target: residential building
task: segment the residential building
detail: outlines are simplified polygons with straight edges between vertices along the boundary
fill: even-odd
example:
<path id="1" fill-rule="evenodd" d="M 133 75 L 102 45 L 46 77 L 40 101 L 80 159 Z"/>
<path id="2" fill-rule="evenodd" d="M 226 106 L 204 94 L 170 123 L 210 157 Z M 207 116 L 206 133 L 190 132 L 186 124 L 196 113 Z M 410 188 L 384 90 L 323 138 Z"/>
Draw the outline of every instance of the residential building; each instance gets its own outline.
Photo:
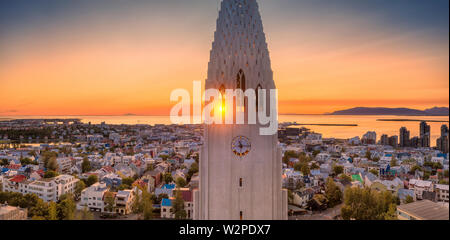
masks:
<path id="1" fill-rule="evenodd" d="M 104 194 L 108 191 L 108 187 L 106 183 L 96 183 L 82 191 L 80 201 L 77 205 L 77 208 L 80 210 L 86 207 L 91 211 L 105 212 L 104 211 L 104 209 L 105 205 L 103 200 L 104 198 Z"/>
<path id="2" fill-rule="evenodd" d="M 411 203 L 397 206 L 397 216 L 399 220 L 449 220 L 449 210 L 441 205 L 428 200 L 421 200 L 423 201 L 418 201 Z"/>
<path id="3" fill-rule="evenodd" d="M 400 144 L 399 142 L 400 147 L 409 147 L 410 143 L 410 131 L 405 127 L 401 127 L 400 130 Z"/>
<path id="4" fill-rule="evenodd" d="M 449 185 L 440 184 L 436 184 L 435 186 L 435 190 L 437 194 L 438 201 L 449 202 Z"/>
<path id="5" fill-rule="evenodd" d="M 423 199 L 423 193 L 426 192 L 433 192 L 433 184 L 431 181 L 427 181 L 415 179 L 412 179 L 409 181 L 408 188 L 414 190 L 415 194 L 416 194 L 416 198 L 420 200 Z"/>

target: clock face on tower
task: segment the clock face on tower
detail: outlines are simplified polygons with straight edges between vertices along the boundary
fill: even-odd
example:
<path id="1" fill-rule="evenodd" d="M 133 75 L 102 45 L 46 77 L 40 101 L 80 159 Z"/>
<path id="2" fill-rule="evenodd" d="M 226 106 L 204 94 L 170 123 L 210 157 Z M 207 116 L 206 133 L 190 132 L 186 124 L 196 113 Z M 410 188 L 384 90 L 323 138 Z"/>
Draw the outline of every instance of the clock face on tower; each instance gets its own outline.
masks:
<path id="1" fill-rule="evenodd" d="M 235 138 L 234 138 L 231 145 L 232 145 L 232 150 L 234 154 L 241 157 L 246 155 L 250 152 L 251 148 L 251 144 L 249 139 L 243 136 L 239 136 Z"/>

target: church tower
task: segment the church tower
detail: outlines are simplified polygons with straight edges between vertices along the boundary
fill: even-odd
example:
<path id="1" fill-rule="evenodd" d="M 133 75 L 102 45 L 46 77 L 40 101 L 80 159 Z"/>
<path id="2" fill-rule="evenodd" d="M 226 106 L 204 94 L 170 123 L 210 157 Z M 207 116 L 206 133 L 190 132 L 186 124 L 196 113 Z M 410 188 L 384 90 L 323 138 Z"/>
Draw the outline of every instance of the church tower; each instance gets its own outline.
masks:
<path id="1" fill-rule="evenodd" d="M 246 119 L 246 124 L 219 124 L 205 125 L 204 144 L 200 153 L 199 177 L 200 177 L 199 189 L 194 191 L 194 220 L 287 220 L 287 191 L 282 189 L 281 178 L 282 169 L 281 150 L 278 146 L 278 135 L 260 135 L 260 124 L 248 124 Z M 226 89 L 242 89 L 245 93 L 247 89 L 263 89 L 267 90 L 276 89 L 263 27 L 256 0 L 223 0 L 221 5 L 208 66 L 208 76 L 205 85 L 206 89 L 214 88 L 219 90 Z M 248 109 L 249 102 L 245 100 L 244 109 Z M 227 111 L 236 111 L 236 109 L 227 107 Z"/>

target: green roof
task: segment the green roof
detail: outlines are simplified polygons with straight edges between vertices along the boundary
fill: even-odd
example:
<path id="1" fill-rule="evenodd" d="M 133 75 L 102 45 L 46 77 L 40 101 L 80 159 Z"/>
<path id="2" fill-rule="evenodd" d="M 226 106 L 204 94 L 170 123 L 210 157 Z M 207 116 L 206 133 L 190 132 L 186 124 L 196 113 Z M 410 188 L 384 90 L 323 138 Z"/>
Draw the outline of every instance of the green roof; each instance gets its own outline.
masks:
<path id="1" fill-rule="evenodd" d="M 360 176 L 361 175 L 352 175 L 352 181 L 358 181 L 362 183 L 363 183 L 363 181 Z"/>

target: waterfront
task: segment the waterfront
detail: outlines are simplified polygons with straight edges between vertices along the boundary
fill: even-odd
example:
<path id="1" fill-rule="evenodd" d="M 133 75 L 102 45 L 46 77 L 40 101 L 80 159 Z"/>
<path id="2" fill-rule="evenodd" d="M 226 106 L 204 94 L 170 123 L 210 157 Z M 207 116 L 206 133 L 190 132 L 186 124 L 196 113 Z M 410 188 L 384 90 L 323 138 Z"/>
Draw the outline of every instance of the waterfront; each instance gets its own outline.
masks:
<path id="1" fill-rule="evenodd" d="M 400 127 L 405 126 L 411 131 L 411 136 L 419 136 L 419 122 L 409 120 L 427 120 L 446 121 L 448 126 L 449 116 L 394 116 L 374 115 L 370 116 L 364 115 L 279 115 L 279 122 L 294 122 L 307 125 L 297 127 L 305 127 L 322 134 L 326 138 L 349 138 L 357 136 L 361 136 L 368 131 L 376 131 L 378 140 L 382 134 L 394 135 L 398 135 Z M 169 116 L 5 116 L 1 118 L 22 119 L 52 119 L 56 118 L 67 119 L 80 118 L 85 123 L 99 124 L 102 122 L 109 124 L 148 124 L 152 125 L 159 124 L 171 124 Z M 435 147 L 436 140 L 440 135 L 440 128 L 443 123 L 439 122 L 427 122 L 431 127 L 431 145 Z M 337 124 L 350 125 L 354 124 L 358 126 L 325 126 L 328 124 Z M 378 121 L 381 119 L 393 120 L 397 121 Z"/>

